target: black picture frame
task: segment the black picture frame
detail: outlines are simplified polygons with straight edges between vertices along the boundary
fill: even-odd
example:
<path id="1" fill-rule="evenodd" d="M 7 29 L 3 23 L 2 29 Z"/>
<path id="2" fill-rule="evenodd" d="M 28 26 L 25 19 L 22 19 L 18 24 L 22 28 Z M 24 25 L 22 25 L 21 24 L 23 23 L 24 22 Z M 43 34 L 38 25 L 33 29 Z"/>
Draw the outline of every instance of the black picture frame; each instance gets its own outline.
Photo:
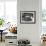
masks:
<path id="1" fill-rule="evenodd" d="M 20 24 L 35 24 L 36 22 L 36 11 L 20 11 Z"/>

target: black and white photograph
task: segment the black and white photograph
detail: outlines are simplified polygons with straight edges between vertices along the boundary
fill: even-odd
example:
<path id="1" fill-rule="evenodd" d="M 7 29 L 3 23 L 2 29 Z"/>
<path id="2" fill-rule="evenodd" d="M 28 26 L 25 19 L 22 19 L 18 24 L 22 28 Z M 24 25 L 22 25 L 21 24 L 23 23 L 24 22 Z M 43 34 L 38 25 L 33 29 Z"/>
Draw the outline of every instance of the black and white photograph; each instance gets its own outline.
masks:
<path id="1" fill-rule="evenodd" d="M 36 11 L 20 11 L 20 23 L 23 24 L 35 24 L 36 20 Z"/>

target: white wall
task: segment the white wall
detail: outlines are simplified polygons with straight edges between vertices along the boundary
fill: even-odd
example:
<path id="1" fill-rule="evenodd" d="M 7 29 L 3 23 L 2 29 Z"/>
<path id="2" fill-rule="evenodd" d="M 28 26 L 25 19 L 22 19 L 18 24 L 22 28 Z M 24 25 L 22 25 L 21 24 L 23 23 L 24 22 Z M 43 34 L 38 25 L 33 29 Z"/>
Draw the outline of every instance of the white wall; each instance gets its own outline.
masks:
<path id="1" fill-rule="evenodd" d="M 17 27 L 18 31 L 18 39 L 29 39 L 31 43 L 40 43 L 40 36 L 41 32 L 40 28 L 41 24 L 41 8 L 42 4 L 41 6 L 42 2 L 41 4 L 42 0 L 18 0 L 17 5 L 18 9 L 17 7 L 17 15 L 18 23 L 17 21 L 18 25 L 18 29 Z M 36 11 L 36 23 L 34 24 L 20 24 L 20 11 Z"/>

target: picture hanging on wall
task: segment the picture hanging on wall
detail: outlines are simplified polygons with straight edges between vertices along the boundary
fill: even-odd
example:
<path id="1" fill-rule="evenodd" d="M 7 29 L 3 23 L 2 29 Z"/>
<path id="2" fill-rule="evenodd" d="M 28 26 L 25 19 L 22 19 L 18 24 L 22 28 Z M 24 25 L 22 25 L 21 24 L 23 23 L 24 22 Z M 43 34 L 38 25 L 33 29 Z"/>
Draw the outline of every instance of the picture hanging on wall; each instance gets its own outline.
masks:
<path id="1" fill-rule="evenodd" d="M 20 11 L 20 23 L 23 24 L 35 24 L 36 22 L 36 11 Z"/>

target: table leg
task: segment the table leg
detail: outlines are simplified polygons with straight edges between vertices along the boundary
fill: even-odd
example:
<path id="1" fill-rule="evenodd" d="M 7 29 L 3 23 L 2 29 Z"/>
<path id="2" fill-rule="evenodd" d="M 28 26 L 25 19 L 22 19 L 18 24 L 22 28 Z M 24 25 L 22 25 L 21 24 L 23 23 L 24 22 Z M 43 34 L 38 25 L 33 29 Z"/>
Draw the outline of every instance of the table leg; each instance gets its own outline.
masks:
<path id="1" fill-rule="evenodd" d="M 1 33 L 1 43 L 2 41 L 2 31 Z"/>

